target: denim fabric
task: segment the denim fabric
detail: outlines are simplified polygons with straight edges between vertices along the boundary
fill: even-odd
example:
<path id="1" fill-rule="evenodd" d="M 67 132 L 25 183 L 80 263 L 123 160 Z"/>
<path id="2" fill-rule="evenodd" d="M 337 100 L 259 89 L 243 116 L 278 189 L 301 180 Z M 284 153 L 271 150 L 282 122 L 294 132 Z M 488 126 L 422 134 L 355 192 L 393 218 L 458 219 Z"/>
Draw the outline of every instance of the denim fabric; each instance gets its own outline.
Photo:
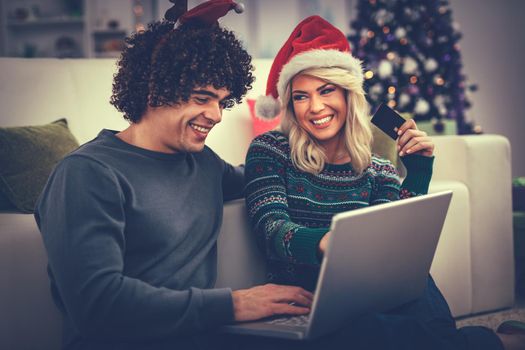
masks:
<path id="1" fill-rule="evenodd" d="M 224 348 L 231 349 L 307 350 L 322 349 L 381 350 L 474 350 L 503 350 L 503 346 L 494 332 L 484 327 L 467 327 L 458 330 L 447 303 L 431 276 L 429 276 L 427 287 L 422 297 L 416 300 L 384 313 L 368 314 L 351 321 L 340 330 L 334 333 L 312 341 L 290 341 L 260 337 L 227 335 L 221 339 Z"/>

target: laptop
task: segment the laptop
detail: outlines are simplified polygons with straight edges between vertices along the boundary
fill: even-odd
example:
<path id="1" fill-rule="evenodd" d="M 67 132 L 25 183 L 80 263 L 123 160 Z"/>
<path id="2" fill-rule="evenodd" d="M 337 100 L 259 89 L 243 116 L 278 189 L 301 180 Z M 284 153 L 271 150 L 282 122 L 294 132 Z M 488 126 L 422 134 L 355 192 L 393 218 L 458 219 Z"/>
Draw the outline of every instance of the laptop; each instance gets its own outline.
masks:
<path id="1" fill-rule="evenodd" d="M 221 332 L 291 339 L 313 339 L 330 333 L 340 328 L 344 323 L 365 313 L 386 311 L 418 298 L 426 288 L 428 275 L 452 196 L 452 191 L 444 191 L 341 213 L 334 215 L 331 225 L 332 235 L 322 262 L 310 314 L 299 316 L 281 316 L 255 321 L 238 323 L 221 327 Z"/>

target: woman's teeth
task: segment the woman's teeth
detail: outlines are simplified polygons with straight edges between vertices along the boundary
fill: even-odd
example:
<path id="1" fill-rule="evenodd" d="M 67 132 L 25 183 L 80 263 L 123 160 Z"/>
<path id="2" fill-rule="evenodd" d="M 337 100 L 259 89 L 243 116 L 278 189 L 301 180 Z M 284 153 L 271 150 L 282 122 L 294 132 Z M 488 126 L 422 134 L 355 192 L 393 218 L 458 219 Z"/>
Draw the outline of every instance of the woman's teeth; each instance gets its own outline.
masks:
<path id="1" fill-rule="evenodd" d="M 327 116 L 327 117 L 320 119 L 316 120 L 312 120 L 312 123 L 316 125 L 321 125 L 327 123 L 333 119 L 333 116 Z"/>
<path id="2" fill-rule="evenodd" d="M 195 125 L 195 124 L 190 123 L 190 126 L 194 129 L 200 132 L 204 133 L 208 133 L 211 129 L 212 128 L 207 128 Z"/>

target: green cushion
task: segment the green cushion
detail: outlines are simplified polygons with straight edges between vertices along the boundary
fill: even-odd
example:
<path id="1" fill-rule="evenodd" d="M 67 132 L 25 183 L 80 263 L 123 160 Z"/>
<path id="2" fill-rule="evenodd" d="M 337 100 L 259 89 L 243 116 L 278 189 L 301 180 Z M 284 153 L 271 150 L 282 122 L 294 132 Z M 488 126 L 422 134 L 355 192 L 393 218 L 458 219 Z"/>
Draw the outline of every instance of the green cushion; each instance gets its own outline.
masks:
<path id="1" fill-rule="evenodd" d="M 525 212 L 521 211 L 522 212 L 513 212 L 513 224 L 514 234 L 515 256 L 518 259 L 525 259 Z"/>
<path id="2" fill-rule="evenodd" d="M 513 187 L 518 187 L 525 188 L 525 177 L 517 177 L 513 179 L 512 183 Z"/>
<path id="3" fill-rule="evenodd" d="M 417 124 L 419 129 L 426 132 L 429 136 L 442 135 L 457 135 L 457 125 L 455 120 L 446 119 L 442 121 L 443 123 L 443 129 L 440 133 L 434 129 L 434 123 L 430 121 L 418 121 Z"/>
<path id="4" fill-rule="evenodd" d="M 36 126 L 0 128 L 0 190 L 7 199 L 20 211 L 26 213 L 32 213 L 37 199 L 43 188 L 49 175 L 57 162 L 70 152 L 78 147 L 78 142 L 69 130 L 65 118 L 46 125 Z"/>
<path id="5" fill-rule="evenodd" d="M 518 177 L 513 179 L 512 194 L 513 210 L 516 211 L 525 211 L 525 177 Z"/>

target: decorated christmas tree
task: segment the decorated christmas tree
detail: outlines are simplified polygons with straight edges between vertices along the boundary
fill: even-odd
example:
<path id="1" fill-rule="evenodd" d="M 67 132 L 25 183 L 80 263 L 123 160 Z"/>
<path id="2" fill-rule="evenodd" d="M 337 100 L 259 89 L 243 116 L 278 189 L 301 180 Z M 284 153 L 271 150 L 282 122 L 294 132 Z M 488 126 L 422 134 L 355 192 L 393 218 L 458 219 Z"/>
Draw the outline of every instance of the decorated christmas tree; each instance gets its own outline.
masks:
<path id="1" fill-rule="evenodd" d="M 359 0 L 357 18 L 351 25 L 354 31 L 349 37 L 354 55 L 363 60 L 365 69 L 365 88 L 374 111 L 383 102 L 402 113 L 411 113 L 417 121 L 431 121 L 435 132 L 442 132 L 445 119 L 451 119 L 456 121 L 458 133 L 463 134 L 481 132 L 481 129 L 465 119 L 465 110 L 471 106 L 465 92 L 475 90 L 475 86 L 467 86 L 464 76 L 461 71 L 462 66 L 459 42 L 461 35 L 452 20 L 452 13 L 447 0 Z"/>

